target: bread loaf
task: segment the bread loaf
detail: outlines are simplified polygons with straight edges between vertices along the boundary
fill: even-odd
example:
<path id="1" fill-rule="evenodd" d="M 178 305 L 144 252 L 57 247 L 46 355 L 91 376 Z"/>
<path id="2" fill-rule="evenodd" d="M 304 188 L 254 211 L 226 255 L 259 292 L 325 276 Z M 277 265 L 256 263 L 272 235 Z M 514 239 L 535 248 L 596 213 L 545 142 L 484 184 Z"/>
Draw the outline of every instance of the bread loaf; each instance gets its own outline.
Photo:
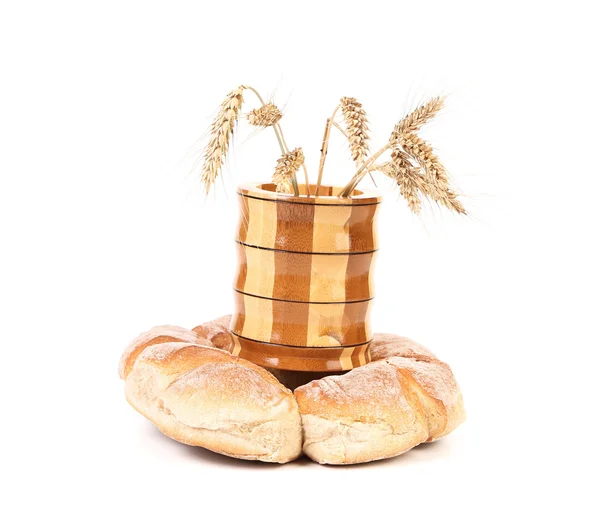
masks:
<path id="1" fill-rule="evenodd" d="M 423 442 L 437 440 L 454 430 L 465 418 L 461 392 L 448 365 L 440 361 L 426 348 L 406 338 L 389 334 L 375 334 L 371 348 L 372 363 L 338 375 L 264 369 L 213 346 L 230 347 L 229 315 L 190 330 L 173 326 L 160 326 L 140 335 L 124 352 L 120 365 L 120 373 L 125 382 L 125 393 L 130 404 L 168 436 L 185 444 L 200 446 L 232 457 L 282 463 L 295 459 L 302 452 L 321 464 L 351 464 L 396 456 Z M 296 388 L 293 395 L 289 388 Z"/>
<path id="2" fill-rule="evenodd" d="M 208 346 L 213 346 L 211 342 L 194 332 L 178 326 L 171 326 L 155 326 L 148 331 L 142 333 L 129 344 L 122 355 L 119 365 L 119 374 L 122 379 L 126 379 L 133 367 L 133 365 L 140 353 L 146 348 L 152 345 L 169 342 L 183 342 Z"/>
<path id="3" fill-rule="evenodd" d="M 206 339 L 215 347 L 228 351 L 232 351 L 233 339 L 229 329 L 232 315 L 227 315 L 198 326 L 193 329 L 199 336 Z"/>
<path id="4" fill-rule="evenodd" d="M 323 464 L 350 464 L 396 456 L 423 442 L 439 439 L 456 428 L 465 418 L 462 397 L 450 368 L 417 343 L 397 335 L 376 334 L 372 342 L 372 352 L 377 360 L 339 376 L 331 376 L 316 380 L 297 388 L 294 393 L 300 409 L 304 434 L 303 450 L 312 459 Z"/>
<path id="5" fill-rule="evenodd" d="M 132 406 L 153 423 L 166 435 L 182 443 L 199 446 L 230 456 L 244 459 L 283 463 L 298 457 L 301 452 L 301 430 L 298 406 L 290 390 L 281 385 L 274 376 L 262 368 L 219 349 L 201 344 L 208 340 L 199 337 L 196 333 L 173 327 L 161 327 L 159 331 L 150 331 L 135 340 L 123 356 L 121 363 L 121 374 L 125 381 L 126 398 Z"/>

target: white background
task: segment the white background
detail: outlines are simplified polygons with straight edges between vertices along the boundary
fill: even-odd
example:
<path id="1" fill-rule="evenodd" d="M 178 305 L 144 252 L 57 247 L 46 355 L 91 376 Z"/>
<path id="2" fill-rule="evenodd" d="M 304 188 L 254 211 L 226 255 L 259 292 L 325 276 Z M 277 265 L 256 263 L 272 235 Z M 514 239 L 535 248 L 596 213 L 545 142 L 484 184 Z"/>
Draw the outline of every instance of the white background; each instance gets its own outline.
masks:
<path id="1" fill-rule="evenodd" d="M 597 508 L 598 448 L 598 190 L 600 183 L 598 157 L 598 18 L 594 2 L 369 2 L 2 2 L 0 9 L 0 149 L 2 406 L 1 413 L 2 508 L 234 508 L 363 508 L 548 507 Z M 416 220 L 383 180 L 379 187 L 388 194 L 381 214 L 374 329 L 407 335 L 429 347 L 452 366 L 464 394 L 469 420 L 449 437 L 391 460 L 353 467 L 322 467 L 304 460 L 281 467 L 237 461 L 168 440 L 126 404 L 116 368 L 123 347 L 141 331 L 166 322 L 191 327 L 231 311 L 236 216 L 235 183 L 269 178 L 278 152 L 272 133 L 241 128 L 231 161 L 216 196 L 202 198 L 193 156 L 223 95 L 240 83 L 253 85 L 286 108 L 282 127 L 291 146 L 302 146 L 314 176 L 325 119 L 343 94 L 359 97 L 371 117 L 374 147 L 384 144 L 394 123 L 425 97 L 450 92 L 447 109 L 425 131 L 464 194 L 470 217 L 458 218 L 437 209 Z M 334 134 L 324 180 L 343 183 L 353 170 L 344 141 Z M 249 95 L 245 111 L 257 104 Z"/>

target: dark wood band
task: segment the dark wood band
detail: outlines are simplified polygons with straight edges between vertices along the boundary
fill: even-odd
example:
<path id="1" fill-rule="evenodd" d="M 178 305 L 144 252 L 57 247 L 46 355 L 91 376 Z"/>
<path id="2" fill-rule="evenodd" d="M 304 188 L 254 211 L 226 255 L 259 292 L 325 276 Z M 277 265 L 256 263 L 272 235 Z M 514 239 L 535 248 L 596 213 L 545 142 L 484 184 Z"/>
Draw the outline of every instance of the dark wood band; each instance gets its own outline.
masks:
<path id="1" fill-rule="evenodd" d="M 368 205 L 381 203 L 381 201 L 372 200 L 365 203 L 321 203 L 313 201 L 305 201 L 289 200 L 285 200 L 286 203 L 295 204 L 311 204 L 320 207 L 353 207 L 368 206 Z M 249 198 L 254 200 L 258 200 L 274 202 L 280 202 L 283 200 L 272 198 L 260 197 L 254 196 L 247 194 L 242 193 L 238 193 L 238 195 Z"/>
<path id="2" fill-rule="evenodd" d="M 319 372 L 334 372 L 350 370 L 370 362 L 370 342 L 350 347 L 320 347 L 316 348 L 306 347 L 297 347 L 261 342 L 247 339 L 232 332 L 234 340 L 232 350 L 233 354 L 264 367 L 298 371 Z"/>
<path id="3" fill-rule="evenodd" d="M 242 246 L 262 250 L 278 252 L 291 253 L 295 253 L 313 255 L 340 256 L 361 255 L 375 253 L 380 249 L 375 249 L 366 251 L 354 252 L 313 252 L 315 251 L 308 252 L 279 249 L 253 245 L 243 242 L 239 239 L 234 239 L 234 242 Z"/>
<path id="4" fill-rule="evenodd" d="M 231 328 L 234 333 L 240 336 L 261 342 L 295 346 L 320 347 L 328 345 L 346 347 L 362 344 L 370 340 L 371 334 L 369 310 L 373 300 L 338 304 L 330 303 L 320 304 L 300 302 L 277 301 L 235 292 Z"/>
<path id="5" fill-rule="evenodd" d="M 271 300 L 272 301 L 280 301 L 290 303 L 315 304 L 315 305 L 342 304 L 358 303 L 370 301 L 375 297 L 368 297 L 370 298 L 352 300 L 344 301 L 302 301 L 290 299 L 285 299 L 273 297 L 263 296 L 253 294 L 246 292 L 233 288 L 234 292 L 238 293 L 255 298 Z"/>
<path id="6" fill-rule="evenodd" d="M 316 187 L 313 183 L 309 187 L 311 196 L 306 196 L 306 185 L 299 183 L 300 196 L 296 196 L 284 193 L 276 193 L 276 186 L 272 183 L 260 183 L 256 182 L 239 185 L 238 194 L 242 196 L 269 201 L 274 201 L 301 204 L 309 204 L 339 207 L 372 204 L 381 202 L 382 198 L 380 194 L 374 191 L 360 190 L 356 190 L 348 197 L 342 198 L 338 196 L 343 189 L 337 186 L 321 185 L 318 198 L 314 195 Z"/>

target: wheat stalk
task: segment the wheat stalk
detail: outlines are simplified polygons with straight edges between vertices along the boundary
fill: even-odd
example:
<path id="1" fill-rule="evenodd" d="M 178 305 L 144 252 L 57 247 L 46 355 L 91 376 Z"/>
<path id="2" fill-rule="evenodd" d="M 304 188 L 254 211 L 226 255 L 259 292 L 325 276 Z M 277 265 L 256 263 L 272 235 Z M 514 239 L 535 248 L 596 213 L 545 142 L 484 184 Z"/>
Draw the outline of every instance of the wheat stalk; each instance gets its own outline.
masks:
<path id="1" fill-rule="evenodd" d="M 211 187 L 217 179 L 229 148 L 230 140 L 233 135 L 243 101 L 243 94 L 244 86 L 239 86 L 228 94 L 221 104 L 219 111 L 211 126 L 211 131 L 209 140 L 205 150 L 203 166 L 201 172 L 201 180 L 207 194 L 209 193 Z"/>
<path id="2" fill-rule="evenodd" d="M 267 103 L 260 107 L 249 112 L 247 118 L 250 124 L 254 126 L 267 127 L 273 126 L 279 122 L 283 115 L 277 106 L 271 103 Z"/>
<path id="3" fill-rule="evenodd" d="M 324 167 L 325 162 L 328 151 L 329 140 L 332 127 L 334 123 L 336 114 L 340 107 L 338 103 L 331 116 L 327 119 L 321 148 L 321 154 L 318 171 L 317 180 L 315 191 L 315 196 L 318 196 L 322 180 L 323 173 Z"/>
<path id="4" fill-rule="evenodd" d="M 363 163 L 352 178 L 340 192 L 339 196 L 343 198 L 348 197 L 367 173 L 370 173 L 371 169 L 376 163 L 378 159 L 388 150 L 394 147 L 394 143 L 389 142 L 378 150 Z"/>
<path id="5" fill-rule="evenodd" d="M 296 173 L 304 162 L 304 155 L 301 148 L 295 148 L 295 149 L 286 153 L 280 158 L 278 160 L 273 176 L 273 182 L 276 186 L 276 191 L 289 193 L 292 188 L 294 178 Z"/>

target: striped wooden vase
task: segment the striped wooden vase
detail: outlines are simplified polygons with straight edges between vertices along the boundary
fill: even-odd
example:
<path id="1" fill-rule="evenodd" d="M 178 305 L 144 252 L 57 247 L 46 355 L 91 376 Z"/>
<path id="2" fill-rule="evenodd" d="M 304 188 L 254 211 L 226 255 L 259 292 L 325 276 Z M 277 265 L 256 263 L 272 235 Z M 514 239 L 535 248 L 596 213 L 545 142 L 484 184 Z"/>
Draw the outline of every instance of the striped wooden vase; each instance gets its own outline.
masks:
<path id="1" fill-rule="evenodd" d="M 276 192 L 273 183 L 264 184 L 255 183 L 239 186 L 240 214 L 239 230 L 236 241 L 239 265 L 234 284 L 235 304 L 231 324 L 234 340 L 233 353 L 265 367 L 302 371 L 344 371 L 370 362 L 369 343 L 371 339 L 370 312 L 373 296 L 372 271 L 377 242 L 375 223 L 380 195 L 355 190 L 353 196 L 343 199 L 336 197 L 342 188 L 321 186 L 318 198 L 314 196 L 314 188 L 311 184 L 311 197 L 302 196 L 305 188 L 300 184 L 300 197 Z"/>

